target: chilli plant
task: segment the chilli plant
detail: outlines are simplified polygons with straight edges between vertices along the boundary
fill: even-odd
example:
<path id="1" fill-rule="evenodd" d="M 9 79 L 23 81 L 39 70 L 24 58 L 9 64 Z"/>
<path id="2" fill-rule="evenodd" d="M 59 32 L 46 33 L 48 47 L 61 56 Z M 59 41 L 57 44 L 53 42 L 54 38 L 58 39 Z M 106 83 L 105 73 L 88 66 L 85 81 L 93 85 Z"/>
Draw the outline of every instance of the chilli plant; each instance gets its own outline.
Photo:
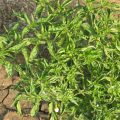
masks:
<path id="1" fill-rule="evenodd" d="M 81 5 L 78 0 L 76 4 L 71 7 L 71 0 L 35 0 L 36 4 L 36 9 L 33 14 L 29 15 L 25 13 L 16 13 L 14 12 L 18 19 L 18 21 L 12 25 L 11 29 L 6 29 L 6 32 L 0 36 L 0 64 L 5 65 L 8 75 L 12 76 L 16 72 L 19 74 L 20 81 L 15 87 L 19 92 L 15 99 L 14 104 L 20 114 L 21 112 L 20 100 L 27 100 L 32 102 L 33 106 L 30 112 L 31 116 L 35 116 L 39 110 L 42 101 L 46 101 L 49 105 L 48 109 L 50 116 L 50 120 L 120 120 L 120 21 L 116 14 L 120 9 L 119 5 L 109 3 L 105 0 L 101 0 L 98 2 L 94 0 L 85 0 L 85 4 Z"/>

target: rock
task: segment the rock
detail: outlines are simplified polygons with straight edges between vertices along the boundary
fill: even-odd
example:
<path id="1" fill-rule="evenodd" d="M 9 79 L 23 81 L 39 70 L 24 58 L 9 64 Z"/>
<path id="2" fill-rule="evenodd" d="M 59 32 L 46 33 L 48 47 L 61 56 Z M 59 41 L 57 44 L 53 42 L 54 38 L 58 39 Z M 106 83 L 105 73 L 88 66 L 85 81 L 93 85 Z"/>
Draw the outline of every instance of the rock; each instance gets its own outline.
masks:
<path id="1" fill-rule="evenodd" d="M 3 27 L 4 25 L 8 27 L 11 23 L 16 21 L 16 19 L 13 15 L 13 10 L 16 11 L 20 11 L 18 12 L 23 11 L 24 11 L 29 14 L 30 14 L 34 11 L 35 7 L 35 2 L 32 1 L 34 0 L 0 0 L 0 27 L 2 31 L 3 29 Z"/>
<path id="2" fill-rule="evenodd" d="M 6 109 L 5 108 L 3 104 L 0 104 L 0 117 L 2 113 L 3 114 Z"/>
<path id="3" fill-rule="evenodd" d="M 13 76 L 12 79 L 12 85 L 15 85 L 20 82 L 20 78 L 17 76 Z"/>
<path id="4" fill-rule="evenodd" d="M 27 117 L 19 115 L 18 113 L 14 112 L 10 112 L 6 114 L 3 120 L 40 120 L 38 118 L 34 117 L 27 116 Z"/>
<path id="5" fill-rule="evenodd" d="M 39 120 L 37 117 L 25 116 L 24 117 L 23 116 L 21 120 Z"/>
<path id="6" fill-rule="evenodd" d="M 23 114 L 30 114 L 30 112 L 32 108 L 33 104 L 32 106 L 32 102 L 24 100 L 23 100 L 21 101 L 20 102 L 20 103 Z"/>
<path id="7" fill-rule="evenodd" d="M 4 115 L 6 114 L 7 110 L 2 103 L 1 105 L 0 103 L 0 120 L 3 120 Z"/>
<path id="8" fill-rule="evenodd" d="M 12 107 L 12 104 L 15 98 L 18 93 L 18 91 L 11 89 L 10 88 L 9 92 L 8 96 L 7 96 L 3 102 L 3 104 L 7 107 L 5 108 L 14 109 L 16 108 Z"/>
<path id="9" fill-rule="evenodd" d="M 8 90 L 7 89 L 5 90 L 0 90 L 0 103 L 2 103 L 6 98 L 8 94 Z"/>
<path id="10" fill-rule="evenodd" d="M 11 86 L 12 84 L 12 78 L 6 78 L 8 79 L 3 79 L 3 81 L 2 85 L 3 89 L 5 89 Z"/>
<path id="11" fill-rule="evenodd" d="M 49 112 L 48 109 L 49 106 L 47 102 L 43 101 L 41 105 L 41 111 L 47 113 Z"/>
<path id="12" fill-rule="evenodd" d="M 20 115 L 15 112 L 10 112 L 5 115 L 3 120 L 22 120 Z"/>
<path id="13" fill-rule="evenodd" d="M 9 79 L 7 73 L 4 67 L 0 65 L 0 90 L 7 89 L 7 88 L 12 86 L 13 85 L 17 84 L 20 80 L 18 76 L 14 76 L 10 78 Z"/>
<path id="14" fill-rule="evenodd" d="M 42 113 L 44 112 L 39 112 L 38 116 L 39 120 L 50 120 L 50 115 L 48 114 Z"/>
<path id="15" fill-rule="evenodd" d="M 2 90 L 7 88 L 8 87 L 12 85 L 12 79 L 7 77 L 7 73 L 5 69 L 1 64 L 0 66 L 0 89 L 2 89 Z"/>

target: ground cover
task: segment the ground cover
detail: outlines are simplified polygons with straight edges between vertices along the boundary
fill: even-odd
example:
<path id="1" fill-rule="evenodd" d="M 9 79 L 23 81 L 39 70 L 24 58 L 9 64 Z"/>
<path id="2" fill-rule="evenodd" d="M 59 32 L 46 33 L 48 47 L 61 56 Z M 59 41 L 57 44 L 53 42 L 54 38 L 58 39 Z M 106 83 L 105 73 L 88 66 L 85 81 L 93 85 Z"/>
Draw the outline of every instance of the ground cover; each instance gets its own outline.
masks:
<path id="1" fill-rule="evenodd" d="M 29 16 L 26 13 L 22 14 L 15 13 L 19 20 L 18 22 L 14 23 L 12 28 L 0 36 L 0 62 L 6 69 L 6 70 L 1 66 L 1 78 L 0 84 L 1 90 L 0 107 L 3 109 L 1 113 L 6 115 L 7 109 L 12 110 L 3 119 L 13 119 L 9 116 L 13 115 L 17 119 L 27 119 L 16 115 L 16 108 L 19 114 L 26 113 L 32 116 L 37 116 L 37 118 L 28 118 L 31 119 L 41 119 L 42 115 L 48 119 L 54 120 L 58 119 L 63 120 L 120 120 L 120 106 L 119 101 L 120 95 L 120 37 L 119 33 L 120 29 L 120 23 L 119 18 L 115 17 L 116 11 L 119 11 L 119 5 L 111 4 L 105 1 L 102 1 L 98 3 L 94 1 L 87 1 L 85 6 L 78 3 L 78 6 L 69 7 L 71 0 L 67 0 L 62 3 L 58 0 L 52 2 L 48 0 L 43 0 L 42 2 L 36 1 L 37 7 L 33 15 Z M 11 106 L 12 102 L 8 102 L 13 95 L 12 101 L 17 93 L 17 97 L 15 99 L 13 109 Z M 22 101 L 27 101 L 26 109 L 22 108 L 26 102 Z M 7 74 L 12 77 L 12 79 L 6 78 Z"/>

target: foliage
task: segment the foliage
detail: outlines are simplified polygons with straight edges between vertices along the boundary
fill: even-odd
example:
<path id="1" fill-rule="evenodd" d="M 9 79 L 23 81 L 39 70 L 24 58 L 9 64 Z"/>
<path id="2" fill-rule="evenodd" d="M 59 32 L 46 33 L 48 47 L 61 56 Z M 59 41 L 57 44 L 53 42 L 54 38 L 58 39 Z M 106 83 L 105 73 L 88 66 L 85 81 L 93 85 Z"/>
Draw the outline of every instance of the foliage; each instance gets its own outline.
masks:
<path id="1" fill-rule="evenodd" d="M 114 15 L 115 11 L 119 9 L 119 6 L 111 4 L 103 0 L 98 3 L 93 0 L 86 0 L 86 5 L 82 6 L 78 3 L 75 7 L 70 7 L 71 0 L 66 0 L 62 3 L 61 0 L 56 0 L 52 1 L 48 0 L 36 0 L 37 7 L 33 15 L 29 16 L 25 13 L 20 14 L 18 13 L 14 13 L 18 16 L 18 21 L 10 30 L 6 30 L 6 33 L 0 36 L 0 64 L 3 64 L 6 68 L 9 74 L 9 75 L 13 75 L 15 71 L 19 73 L 20 78 L 20 82 L 15 86 L 19 93 L 16 98 L 14 103 L 20 113 L 21 113 L 20 102 L 22 100 L 30 100 L 34 105 L 31 111 L 32 116 L 36 115 L 39 110 L 39 108 L 41 101 L 47 101 L 49 104 L 49 112 L 51 115 L 51 120 L 57 120 L 55 119 L 66 120 L 120 120 L 120 23 L 119 19 L 115 19 L 113 15 Z M 21 55 L 23 59 L 23 62 L 18 62 L 18 56 Z"/>

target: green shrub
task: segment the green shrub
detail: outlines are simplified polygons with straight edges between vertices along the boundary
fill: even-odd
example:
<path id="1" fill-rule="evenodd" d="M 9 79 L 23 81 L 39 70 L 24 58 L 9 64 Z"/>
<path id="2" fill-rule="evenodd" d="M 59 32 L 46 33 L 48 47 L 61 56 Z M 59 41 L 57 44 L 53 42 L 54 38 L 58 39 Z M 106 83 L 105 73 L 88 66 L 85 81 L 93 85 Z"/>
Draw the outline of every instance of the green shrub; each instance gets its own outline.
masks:
<path id="1" fill-rule="evenodd" d="M 114 17 L 116 10 L 119 10 L 119 6 L 111 4 L 103 0 L 98 3 L 93 0 L 86 0 L 86 5 L 82 6 L 78 3 L 76 6 L 72 7 L 69 6 L 71 0 L 65 0 L 64 2 L 60 2 L 60 0 L 55 0 L 51 2 L 50 0 L 36 0 L 37 7 L 33 15 L 29 16 L 26 13 L 20 14 L 17 13 L 18 21 L 10 30 L 6 30 L 5 34 L 1 35 L 0 40 L 0 63 L 5 66 L 9 75 L 13 75 L 15 71 L 19 73 L 20 78 L 20 82 L 15 86 L 19 93 L 16 98 L 14 103 L 17 108 L 19 113 L 21 113 L 20 100 L 30 100 L 34 105 L 31 111 L 32 116 L 36 115 L 39 110 L 39 108 L 41 101 L 45 101 L 49 103 L 49 112 L 51 115 L 51 120 L 57 120 L 55 119 L 66 120 L 120 120 L 120 21 Z M 23 62 L 18 62 L 18 56 L 22 56 Z"/>

